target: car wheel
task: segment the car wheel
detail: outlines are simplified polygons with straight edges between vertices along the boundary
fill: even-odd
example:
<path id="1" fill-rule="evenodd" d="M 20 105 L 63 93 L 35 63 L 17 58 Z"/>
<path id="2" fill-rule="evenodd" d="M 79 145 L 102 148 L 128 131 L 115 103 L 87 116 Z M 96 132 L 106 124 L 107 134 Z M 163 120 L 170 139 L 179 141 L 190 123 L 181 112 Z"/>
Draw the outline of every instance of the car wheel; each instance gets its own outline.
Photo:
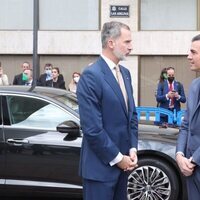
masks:
<path id="1" fill-rule="evenodd" d="M 179 185 L 178 178 L 175 171 L 173 169 L 167 162 L 150 157 L 151 158 L 149 158 L 145 157 L 147 158 L 143 158 L 139 159 L 138 165 L 139 167 L 133 170 L 130 175 L 129 174 L 128 181 L 127 190 L 128 200 L 176 200 L 178 199 L 179 189 Z"/>

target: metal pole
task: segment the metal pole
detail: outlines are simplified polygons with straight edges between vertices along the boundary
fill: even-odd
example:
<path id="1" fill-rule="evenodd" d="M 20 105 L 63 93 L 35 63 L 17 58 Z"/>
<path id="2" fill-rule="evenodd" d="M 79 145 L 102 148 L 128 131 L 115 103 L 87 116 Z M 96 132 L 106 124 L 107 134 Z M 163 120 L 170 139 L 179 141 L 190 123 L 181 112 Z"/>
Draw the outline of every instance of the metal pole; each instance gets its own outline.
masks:
<path id="1" fill-rule="evenodd" d="M 37 81 L 39 74 L 39 64 L 38 47 L 38 38 L 39 22 L 39 0 L 33 0 L 33 82 L 32 86 L 35 87 L 37 83 Z"/>

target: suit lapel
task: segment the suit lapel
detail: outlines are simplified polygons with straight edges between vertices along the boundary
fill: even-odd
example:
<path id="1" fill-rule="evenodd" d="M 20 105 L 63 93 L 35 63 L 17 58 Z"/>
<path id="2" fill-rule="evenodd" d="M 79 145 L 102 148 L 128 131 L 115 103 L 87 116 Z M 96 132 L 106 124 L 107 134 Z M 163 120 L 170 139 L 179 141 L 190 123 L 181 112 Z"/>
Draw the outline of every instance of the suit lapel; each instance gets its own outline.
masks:
<path id="1" fill-rule="evenodd" d="M 124 98 L 119 85 L 117 81 L 109 67 L 105 61 L 100 57 L 100 60 L 99 58 L 101 68 L 104 75 L 104 77 L 105 81 L 109 84 L 115 93 L 117 97 L 118 97 L 120 102 L 123 109 L 127 116 L 127 111 Z"/>

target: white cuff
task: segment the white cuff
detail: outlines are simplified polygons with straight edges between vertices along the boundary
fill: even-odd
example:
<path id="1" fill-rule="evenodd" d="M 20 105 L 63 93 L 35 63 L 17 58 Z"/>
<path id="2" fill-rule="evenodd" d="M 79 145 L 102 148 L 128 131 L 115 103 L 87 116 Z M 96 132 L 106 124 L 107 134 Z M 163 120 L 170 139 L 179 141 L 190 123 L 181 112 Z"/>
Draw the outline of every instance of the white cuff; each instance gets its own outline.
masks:
<path id="1" fill-rule="evenodd" d="M 175 155 L 179 154 L 185 157 L 184 153 L 180 151 L 179 151 L 175 153 L 177 154 Z"/>
<path id="2" fill-rule="evenodd" d="M 109 162 L 110 166 L 112 166 L 118 163 L 123 159 L 123 155 L 119 152 L 117 156 L 111 161 Z"/>
<path id="3" fill-rule="evenodd" d="M 137 153 L 137 149 L 135 148 L 131 148 L 129 151 L 129 153 L 133 152 Z"/>

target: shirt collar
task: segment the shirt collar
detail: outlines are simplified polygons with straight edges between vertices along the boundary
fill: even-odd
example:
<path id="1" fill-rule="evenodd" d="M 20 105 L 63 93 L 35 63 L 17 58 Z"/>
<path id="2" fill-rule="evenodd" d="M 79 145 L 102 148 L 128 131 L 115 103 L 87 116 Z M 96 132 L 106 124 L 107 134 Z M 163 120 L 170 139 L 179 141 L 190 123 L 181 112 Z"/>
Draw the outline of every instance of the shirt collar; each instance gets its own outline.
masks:
<path id="1" fill-rule="evenodd" d="M 116 64 L 111 60 L 102 54 L 101 55 L 101 56 L 105 61 L 111 70 L 111 71 L 115 68 Z"/>

